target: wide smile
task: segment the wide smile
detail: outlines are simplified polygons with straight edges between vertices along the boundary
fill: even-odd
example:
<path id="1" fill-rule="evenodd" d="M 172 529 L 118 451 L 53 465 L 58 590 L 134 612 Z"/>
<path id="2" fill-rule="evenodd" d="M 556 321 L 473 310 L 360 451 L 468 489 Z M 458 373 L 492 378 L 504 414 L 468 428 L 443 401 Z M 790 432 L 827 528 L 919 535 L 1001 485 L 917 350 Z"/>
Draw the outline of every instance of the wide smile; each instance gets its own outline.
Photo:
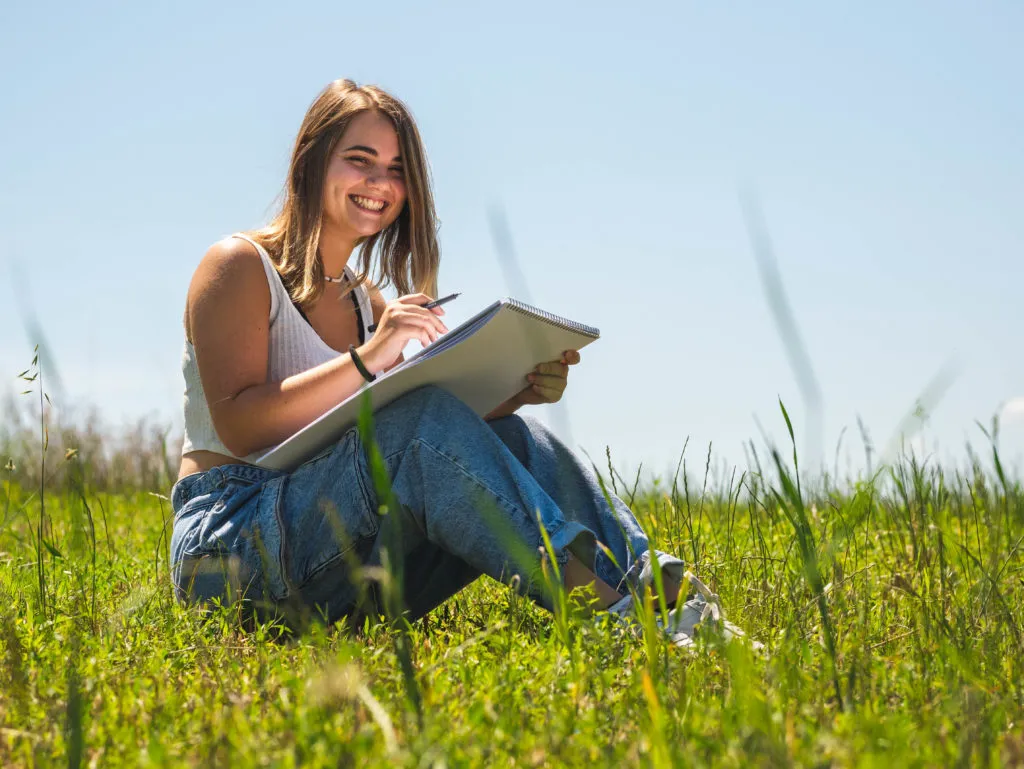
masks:
<path id="1" fill-rule="evenodd" d="M 348 196 L 349 198 L 359 210 L 369 214 L 380 215 L 391 205 L 385 200 L 373 198 L 353 194 Z"/>

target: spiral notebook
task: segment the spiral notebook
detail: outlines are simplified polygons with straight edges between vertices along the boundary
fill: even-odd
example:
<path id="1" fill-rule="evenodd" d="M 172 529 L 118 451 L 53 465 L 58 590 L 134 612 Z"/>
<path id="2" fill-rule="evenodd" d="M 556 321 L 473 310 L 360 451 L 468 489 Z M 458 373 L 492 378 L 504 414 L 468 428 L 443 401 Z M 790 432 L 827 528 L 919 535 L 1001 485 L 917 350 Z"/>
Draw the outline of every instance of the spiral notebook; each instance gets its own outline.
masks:
<path id="1" fill-rule="evenodd" d="M 330 410 L 257 459 L 256 464 L 265 468 L 289 471 L 326 448 L 357 422 L 364 392 L 370 392 L 374 411 L 406 393 L 424 385 L 440 386 L 457 396 L 482 417 L 529 384 L 525 378 L 538 363 L 559 360 L 565 350 L 578 350 L 599 338 L 598 329 L 549 313 L 513 299 L 506 298 L 495 302 Z"/>

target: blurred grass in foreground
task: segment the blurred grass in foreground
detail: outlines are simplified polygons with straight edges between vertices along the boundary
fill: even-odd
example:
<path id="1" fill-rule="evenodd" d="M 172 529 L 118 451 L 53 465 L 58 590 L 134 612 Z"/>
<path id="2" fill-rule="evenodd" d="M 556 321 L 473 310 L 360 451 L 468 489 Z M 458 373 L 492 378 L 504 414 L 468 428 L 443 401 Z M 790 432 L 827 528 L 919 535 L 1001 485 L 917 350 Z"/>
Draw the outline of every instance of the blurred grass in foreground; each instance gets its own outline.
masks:
<path id="1" fill-rule="evenodd" d="M 911 457 L 840 487 L 834 479 L 801 479 L 789 448 L 751 453 L 751 467 L 708 485 L 709 458 L 699 457 L 693 474 L 684 455 L 678 476 L 639 488 L 608 468 L 603 481 L 628 502 L 661 548 L 679 553 L 721 594 L 730 618 L 768 646 L 770 658 L 755 658 L 738 646 L 686 656 L 651 634 L 638 640 L 576 610 L 553 618 L 516 593 L 484 577 L 411 628 L 390 622 L 367 626 L 358 634 L 314 625 L 299 638 L 283 639 L 271 624 L 243 633 L 229 609 L 208 615 L 173 603 L 167 560 L 170 467 L 166 433 L 145 426 L 118 438 L 86 425 L 50 442 L 44 507 L 39 503 L 40 426 L 5 420 L 2 464 L 12 457 L 0 485 L 0 765 L 364 766 L 378 761 L 407 766 L 602 765 L 1009 765 L 1024 762 L 1024 500 L 1019 482 L 1006 476 L 993 449 L 979 450 L 965 468 L 941 468 Z"/>

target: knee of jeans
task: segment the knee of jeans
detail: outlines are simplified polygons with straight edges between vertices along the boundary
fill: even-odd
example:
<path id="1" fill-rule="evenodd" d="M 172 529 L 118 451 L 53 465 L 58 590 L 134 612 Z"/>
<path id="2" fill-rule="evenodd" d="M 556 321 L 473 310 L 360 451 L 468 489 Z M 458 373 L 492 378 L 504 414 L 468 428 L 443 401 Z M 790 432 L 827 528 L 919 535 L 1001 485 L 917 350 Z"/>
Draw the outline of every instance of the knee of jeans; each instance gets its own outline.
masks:
<path id="1" fill-rule="evenodd" d="M 524 416 L 513 414 L 493 421 L 489 423 L 493 430 L 518 459 L 525 463 L 532 452 L 533 448 L 538 446 L 545 447 L 550 445 L 554 439 L 553 435 L 547 427 L 539 420 L 531 416 Z"/>
<path id="2" fill-rule="evenodd" d="M 552 434 L 547 426 L 537 418 L 532 416 L 515 414 L 511 416 L 515 419 L 515 427 L 522 440 L 542 443 L 546 443 Z"/>
<path id="3" fill-rule="evenodd" d="M 498 420 L 508 426 L 505 428 L 513 431 L 524 440 L 528 439 L 546 441 L 553 435 L 550 429 L 540 420 L 535 417 L 528 415 L 513 414 Z"/>
<path id="4" fill-rule="evenodd" d="M 545 423 L 532 416 L 527 415 L 520 418 L 522 423 L 522 429 L 524 433 L 524 440 L 528 440 L 533 444 L 550 450 L 572 452 Z"/>
<path id="5" fill-rule="evenodd" d="M 410 393 L 414 397 L 419 398 L 422 403 L 423 408 L 427 409 L 434 408 L 449 408 L 452 401 L 458 401 L 457 398 L 444 388 L 437 385 L 425 385 Z"/>
<path id="6" fill-rule="evenodd" d="M 529 434 L 532 422 L 540 423 L 531 417 L 525 417 L 518 414 L 514 413 L 494 420 L 491 423 L 495 428 L 506 434 L 510 433 L 520 437 Z"/>
<path id="7" fill-rule="evenodd" d="M 447 427 L 460 420 L 479 420 L 478 416 L 461 400 L 443 388 L 435 385 L 426 385 L 416 390 L 407 397 L 413 398 L 413 404 L 425 423 L 429 425 L 439 425 Z"/>

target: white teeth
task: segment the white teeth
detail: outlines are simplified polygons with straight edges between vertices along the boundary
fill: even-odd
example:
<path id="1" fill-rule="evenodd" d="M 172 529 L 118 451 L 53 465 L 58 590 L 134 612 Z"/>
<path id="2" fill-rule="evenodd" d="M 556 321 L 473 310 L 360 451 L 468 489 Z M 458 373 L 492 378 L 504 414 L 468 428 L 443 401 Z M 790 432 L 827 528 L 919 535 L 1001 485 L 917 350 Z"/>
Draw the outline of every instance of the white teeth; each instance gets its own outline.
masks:
<path id="1" fill-rule="evenodd" d="M 379 211 L 383 209 L 386 204 L 382 201 L 376 201 L 354 195 L 353 200 L 361 207 L 375 211 Z"/>

